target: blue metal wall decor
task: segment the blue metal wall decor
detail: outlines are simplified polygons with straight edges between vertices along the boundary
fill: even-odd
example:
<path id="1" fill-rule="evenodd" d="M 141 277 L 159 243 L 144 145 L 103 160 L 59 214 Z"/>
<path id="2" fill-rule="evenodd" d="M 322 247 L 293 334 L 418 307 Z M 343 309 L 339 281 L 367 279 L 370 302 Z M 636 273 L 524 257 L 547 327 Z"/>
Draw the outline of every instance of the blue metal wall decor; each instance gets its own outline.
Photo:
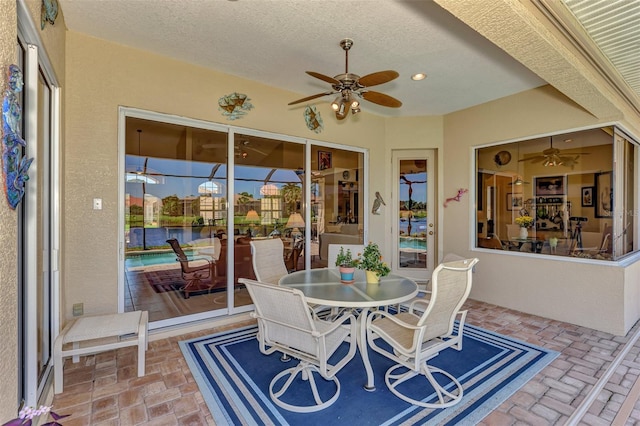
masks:
<path id="1" fill-rule="evenodd" d="M 228 95 L 221 97 L 218 102 L 219 108 L 223 115 L 227 117 L 228 120 L 235 120 L 243 117 L 246 113 L 254 107 L 249 101 L 251 100 L 246 95 L 235 92 Z"/>
<path id="2" fill-rule="evenodd" d="M 47 22 L 48 22 L 52 25 L 54 25 L 56 19 L 58 14 L 58 0 L 42 0 L 41 11 L 41 28 L 43 31 Z"/>
<path id="3" fill-rule="evenodd" d="M 5 193 L 10 206 L 15 209 L 24 196 L 25 182 L 29 179 L 28 170 L 34 158 L 28 159 L 22 155 L 22 150 L 26 147 L 26 143 L 21 136 L 21 129 L 20 129 L 22 114 L 21 106 L 19 102 L 18 94 L 23 88 L 23 79 L 22 72 L 17 65 L 10 65 L 8 69 L 8 88 L 5 92 L 2 107 L 3 129 L 2 142 L 3 149 L 2 156 L 2 165 Z"/>
<path id="4" fill-rule="evenodd" d="M 316 133 L 320 133 L 323 129 L 323 121 L 319 111 L 317 111 L 316 107 L 312 105 L 313 106 L 307 106 L 304 111 L 304 116 L 306 124 L 308 128 Z"/>

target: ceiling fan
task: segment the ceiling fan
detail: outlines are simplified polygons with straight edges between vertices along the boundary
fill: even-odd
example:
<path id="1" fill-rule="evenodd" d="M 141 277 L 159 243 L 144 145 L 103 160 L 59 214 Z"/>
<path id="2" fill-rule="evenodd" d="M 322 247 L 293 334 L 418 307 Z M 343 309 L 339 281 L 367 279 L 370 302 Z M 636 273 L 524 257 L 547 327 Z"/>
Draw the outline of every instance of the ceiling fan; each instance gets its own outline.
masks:
<path id="1" fill-rule="evenodd" d="M 542 153 L 538 155 L 518 160 L 520 162 L 525 161 L 529 161 L 532 163 L 538 163 L 542 162 L 543 167 L 567 166 L 573 168 L 577 163 L 577 159 L 582 155 L 588 155 L 589 153 L 563 153 L 558 149 L 553 147 L 553 141 L 551 136 L 549 139 L 550 143 L 550 147 L 542 151 Z"/>
<path id="2" fill-rule="evenodd" d="M 353 45 L 353 40 L 348 38 L 341 40 L 340 45 L 345 52 L 345 73 L 331 77 L 312 71 L 306 71 L 307 74 L 331 84 L 332 90 L 306 97 L 289 103 L 288 105 L 292 105 L 304 102 L 324 96 L 338 93 L 338 95 L 331 105 L 335 113 L 338 120 L 344 119 L 348 114 L 349 110 L 354 114 L 360 112 L 360 106 L 358 98 L 362 98 L 370 102 L 386 107 L 399 108 L 402 104 L 402 102 L 388 95 L 379 92 L 368 90 L 369 87 L 386 83 L 395 79 L 399 76 L 398 72 L 391 70 L 380 71 L 360 77 L 358 74 L 349 73 L 348 66 L 348 52 Z"/>

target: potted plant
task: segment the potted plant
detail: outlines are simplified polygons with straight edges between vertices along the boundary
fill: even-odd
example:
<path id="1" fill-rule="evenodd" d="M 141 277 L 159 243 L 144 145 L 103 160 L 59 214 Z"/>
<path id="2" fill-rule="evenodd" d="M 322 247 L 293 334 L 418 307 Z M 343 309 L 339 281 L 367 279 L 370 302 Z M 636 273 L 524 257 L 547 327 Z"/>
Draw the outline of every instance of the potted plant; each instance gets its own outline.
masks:
<path id="1" fill-rule="evenodd" d="M 370 241 L 369 244 L 365 247 L 357 268 L 365 270 L 367 277 L 367 283 L 378 283 L 380 278 L 390 274 L 390 267 L 384 262 L 379 248 L 377 244 Z"/>
<path id="2" fill-rule="evenodd" d="M 337 266 L 339 269 L 341 277 L 341 282 L 346 283 L 353 283 L 354 281 L 355 268 L 358 262 L 358 259 L 353 259 L 352 254 L 350 249 L 344 250 L 344 247 L 341 246 L 337 256 L 335 266 Z"/>

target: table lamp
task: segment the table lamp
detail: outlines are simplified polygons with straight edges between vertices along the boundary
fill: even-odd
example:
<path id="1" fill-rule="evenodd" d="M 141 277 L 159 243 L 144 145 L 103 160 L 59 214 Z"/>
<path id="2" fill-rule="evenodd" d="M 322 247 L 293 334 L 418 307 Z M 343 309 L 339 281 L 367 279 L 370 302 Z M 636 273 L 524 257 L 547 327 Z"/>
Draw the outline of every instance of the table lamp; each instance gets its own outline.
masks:
<path id="1" fill-rule="evenodd" d="M 305 223 L 302 217 L 299 213 L 295 212 L 290 215 L 285 227 L 291 229 L 292 229 L 292 237 L 302 235 L 300 228 L 305 228 Z"/>
<path id="2" fill-rule="evenodd" d="M 250 210 L 247 214 L 245 218 L 245 223 L 248 223 L 252 229 L 255 225 L 255 224 L 260 222 L 260 217 L 256 211 L 254 210 Z M 253 233 L 251 229 L 252 235 L 253 237 Z"/>

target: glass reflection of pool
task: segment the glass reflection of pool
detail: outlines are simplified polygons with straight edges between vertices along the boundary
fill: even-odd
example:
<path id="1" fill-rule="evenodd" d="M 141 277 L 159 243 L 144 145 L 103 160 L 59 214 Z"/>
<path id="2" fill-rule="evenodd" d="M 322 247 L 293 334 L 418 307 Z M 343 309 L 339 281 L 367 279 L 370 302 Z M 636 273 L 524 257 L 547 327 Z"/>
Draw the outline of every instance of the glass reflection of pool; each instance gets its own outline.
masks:
<path id="1" fill-rule="evenodd" d="M 176 255 L 172 252 L 148 252 L 150 253 L 138 254 L 127 254 L 125 263 L 127 268 L 159 265 L 166 264 L 176 264 L 177 266 Z M 185 253 L 190 256 L 190 251 L 186 248 Z"/>
<path id="2" fill-rule="evenodd" d="M 426 240 L 419 238 L 410 238 L 400 238 L 400 250 L 406 249 L 426 251 L 427 247 L 426 246 Z"/>

